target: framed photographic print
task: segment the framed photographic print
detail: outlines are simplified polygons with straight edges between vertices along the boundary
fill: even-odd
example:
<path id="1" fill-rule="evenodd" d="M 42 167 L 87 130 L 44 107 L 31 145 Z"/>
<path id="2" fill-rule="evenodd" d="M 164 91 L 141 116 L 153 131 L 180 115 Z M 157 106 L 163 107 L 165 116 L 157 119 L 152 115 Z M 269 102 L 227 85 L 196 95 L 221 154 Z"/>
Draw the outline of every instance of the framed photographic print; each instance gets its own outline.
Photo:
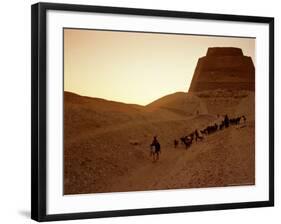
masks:
<path id="1" fill-rule="evenodd" d="M 32 213 L 32 220 L 44 221 L 154 214 L 274 206 L 274 18 L 143 9 L 45 3 L 39 3 L 32 6 Z"/>

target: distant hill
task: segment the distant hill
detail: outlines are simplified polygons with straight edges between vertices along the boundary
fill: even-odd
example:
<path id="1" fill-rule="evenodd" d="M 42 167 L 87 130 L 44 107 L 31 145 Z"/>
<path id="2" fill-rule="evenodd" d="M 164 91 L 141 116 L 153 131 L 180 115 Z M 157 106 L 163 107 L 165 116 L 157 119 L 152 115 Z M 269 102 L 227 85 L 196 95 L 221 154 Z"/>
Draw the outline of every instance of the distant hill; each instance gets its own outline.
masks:
<path id="1" fill-rule="evenodd" d="M 200 99 L 195 95 L 191 93 L 179 92 L 175 92 L 177 93 L 170 94 L 156 100 L 146 106 L 147 108 L 151 110 L 160 109 L 160 108 L 168 110 L 181 115 L 190 116 L 198 114 L 206 114 L 207 112 L 206 106 L 204 105 Z"/>

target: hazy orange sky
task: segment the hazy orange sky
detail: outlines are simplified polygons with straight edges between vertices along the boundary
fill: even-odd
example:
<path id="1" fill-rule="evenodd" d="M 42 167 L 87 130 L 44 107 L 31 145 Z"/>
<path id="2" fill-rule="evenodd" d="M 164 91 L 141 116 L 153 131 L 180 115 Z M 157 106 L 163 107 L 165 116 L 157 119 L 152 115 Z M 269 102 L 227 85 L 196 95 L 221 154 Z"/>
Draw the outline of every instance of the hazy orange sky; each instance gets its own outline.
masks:
<path id="1" fill-rule="evenodd" d="M 205 57 L 208 47 L 240 47 L 243 51 L 244 55 L 251 56 L 255 64 L 255 39 L 251 38 L 241 38 L 219 37 L 186 35 L 164 34 L 106 31 L 74 29 L 64 29 L 64 90 L 73 92 L 81 95 L 101 98 L 121 102 L 145 105 L 163 96 L 180 91 L 187 92 L 199 57 Z"/>

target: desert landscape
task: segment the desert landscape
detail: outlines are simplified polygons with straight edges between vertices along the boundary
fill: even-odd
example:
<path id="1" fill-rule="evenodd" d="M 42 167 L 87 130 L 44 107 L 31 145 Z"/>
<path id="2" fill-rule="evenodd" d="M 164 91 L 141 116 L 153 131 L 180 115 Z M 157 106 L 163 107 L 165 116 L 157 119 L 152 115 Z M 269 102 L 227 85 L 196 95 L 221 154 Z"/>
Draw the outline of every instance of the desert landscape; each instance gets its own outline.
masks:
<path id="1" fill-rule="evenodd" d="M 208 187 L 219 187 L 249 185 L 255 185 L 255 69 L 251 57 L 244 56 L 241 49 L 230 47 L 214 47 L 206 49 L 206 55 L 199 58 L 190 86 L 186 88 L 186 92 L 176 92 L 162 97 L 144 106 L 112 101 L 99 98 L 82 96 L 68 91 L 64 91 L 64 194 L 76 194 L 118 192 Z M 161 152 L 158 160 L 154 161 L 151 155 L 151 143 L 155 135 L 161 145 Z M 225 122 L 226 115 L 230 119 L 228 127 Z M 194 133 L 196 129 L 199 133 L 198 139 Z"/>

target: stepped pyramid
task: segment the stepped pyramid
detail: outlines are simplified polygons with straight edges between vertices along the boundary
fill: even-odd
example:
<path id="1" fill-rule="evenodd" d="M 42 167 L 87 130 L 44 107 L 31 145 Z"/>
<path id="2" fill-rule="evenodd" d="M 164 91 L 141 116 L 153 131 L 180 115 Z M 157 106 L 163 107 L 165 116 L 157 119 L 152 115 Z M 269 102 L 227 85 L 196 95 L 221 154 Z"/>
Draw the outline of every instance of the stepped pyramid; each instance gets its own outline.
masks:
<path id="1" fill-rule="evenodd" d="M 195 70 L 191 84 L 189 90 L 190 92 L 194 92 L 208 90 L 221 89 L 240 90 L 244 90 L 255 91 L 255 69 L 251 57 L 245 56 L 240 48 L 226 47 L 215 47 L 213 48 L 208 48 L 207 55 L 199 59 Z"/>

